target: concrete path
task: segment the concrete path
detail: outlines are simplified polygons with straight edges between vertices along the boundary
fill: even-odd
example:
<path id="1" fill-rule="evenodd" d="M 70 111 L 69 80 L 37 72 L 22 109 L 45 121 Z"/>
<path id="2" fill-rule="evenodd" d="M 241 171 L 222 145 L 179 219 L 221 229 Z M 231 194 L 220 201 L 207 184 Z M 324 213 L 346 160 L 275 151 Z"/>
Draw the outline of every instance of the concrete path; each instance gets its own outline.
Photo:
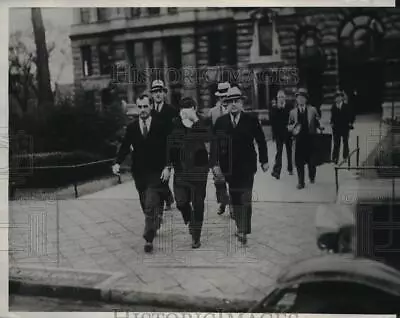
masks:
<path id="1" fill-rule="evenodd" d="M 254 189 L 253 229 L 246 248 L 238 244 L 234 235 L 235 226 L 227 215 L 220 216 L 216 215 L 215 189 L 211 179 L 208 186 L 204 227 L 202 237 L 202 247 L 197 250 L 191 250 L 189 233 L 176 209 L 165 213 L 164 222 L 155 242 L 155 253 L 147 256 L 144 252 L 142 235 L 144 219 L 133 183 L 129 182 L 75 200 L 53 201 L 10 201 L 9 230 L 10 252 L 10 277 L 13 282 L 28 283 L 39 283 L 43 286 L 53 285 L 85 288 L 80 297 L 87 297 L 89 287 L 95 289 L 107 300 L 151 302 L 172 305 L 180 304 L 192 308 L 221 308 L 230 304 L 241 304 L 259 300 L 273 283 L 282 268 L 295 260 L 321 254 L 316 248 L 314 219 L 318 203 L 335 201 L 334 167 L 328 164 L 318 168 L 316 184 L 307 186 L 304 190 L 296 190 L 296 177 L 283 173 L 280 181 L 271 178 L 270 173 L 257 173 Z M 365 140 L 371 140 L 371 123 L 359 121 L 354 131 L 362 133 Z M 342 181 L 353 176 L 346 171 L 341 174 Z M 269 143 L 270 154 L 274 154 L 274 145 Z"/>

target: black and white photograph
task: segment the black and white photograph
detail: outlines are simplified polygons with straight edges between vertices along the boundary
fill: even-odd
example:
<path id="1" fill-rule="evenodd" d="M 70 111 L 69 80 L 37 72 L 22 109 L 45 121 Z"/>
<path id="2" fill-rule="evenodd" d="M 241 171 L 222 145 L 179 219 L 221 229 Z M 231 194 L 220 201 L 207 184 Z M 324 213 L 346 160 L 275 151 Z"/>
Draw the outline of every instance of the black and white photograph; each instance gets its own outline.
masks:
<path id="1" fill-rule="evenodd" d="M 9 9 L 8 60 L 9 168 L 8 215 L 9 312 L 110 312 L 116 317 L 129 317 L 129 312 L 177 312 L 315 314 L 400 314 L 400 206 L 398 202 L 400 162 L 400 9 L 386 7 L 15 7 Z"/>

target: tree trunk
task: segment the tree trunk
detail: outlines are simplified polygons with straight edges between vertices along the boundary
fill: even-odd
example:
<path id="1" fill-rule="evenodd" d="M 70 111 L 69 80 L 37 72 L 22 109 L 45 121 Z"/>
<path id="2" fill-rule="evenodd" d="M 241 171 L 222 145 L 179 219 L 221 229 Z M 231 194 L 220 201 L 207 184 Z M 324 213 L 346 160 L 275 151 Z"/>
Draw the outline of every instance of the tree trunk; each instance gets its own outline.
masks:
<path id="1" fill-rule="evenodd" d="M 43 23 L 41 12 L 41 8 L 31 8 L 31 16 L 33 28 L 37 54 L 36 55 L 37 76 L 38 88 L 38 105 L 40 114 L 45 114 L 53 106 L 54 102 L 54 97 L 51 89 L 48 52 L 46 43 L 45 30 Z"/>

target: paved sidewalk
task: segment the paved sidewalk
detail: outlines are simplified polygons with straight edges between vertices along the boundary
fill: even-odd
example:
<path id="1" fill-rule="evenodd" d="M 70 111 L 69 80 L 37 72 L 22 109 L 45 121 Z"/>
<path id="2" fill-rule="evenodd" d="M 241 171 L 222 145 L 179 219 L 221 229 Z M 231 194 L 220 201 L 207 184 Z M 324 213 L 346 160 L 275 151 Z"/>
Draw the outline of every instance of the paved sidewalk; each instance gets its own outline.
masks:
<path id="1" fill-rule="evenodd" d="M 335 198 L 334 170 L 332 165 L 324 165 L 318 168 L 316 183 L 300 191 L 296 189 L 296 176 L 288 176 L 285 172 L 279 181 L 272 178 L 269 174 L 257 173 L 254 190 L 253 230 L 246 248 L 238 244 L 234 236 L 235 226 L 227 215 L 220 216 L 216 215 L 215 189 L 211 179 L 208 185 L 205 221 L 201 248 L 192 251 L 187 227 L 183 225 L 180 214 L 176 209 L 165 213 L 164 223 L 155 242 L 154 255 L 146 255 L 143 251 L 142 235 L 144 219 L 133 182 L 129 182 L 76 200 L 33 201 L 11 201 L 9 221 L 10 263 L 10 276 L 13 281 L 39 283 L 44 287 L 48 285 L 63 285 L 67 287 L 84 287 L 81 297 L 88 297 L 89 290 L 96 289 L 104 299 L 190 307 L 210 310 L 227 306 L 235 304 L 243 309 L 249 301 L 258 300 L 265 294 L 282 268 L 292 261 L 320 254 L 316 247 L 314 218 L 318 204 L 333 202 Z M 356 128 L 361 140 L 369 140 L 368 146 L 378 142 L 379 138 L 369 137 L 374 126 L 367 121 L 361 121 Z M 341 182 L 351 179 L 354 174 L 342 171 Z M 275 146 L 269 143 L 271 165 Z M 360 162 L 368 155 L 361 152 Z M 353 137 L 351 144 L 356 143 Z"/>
<path id="2" fill-rule="evenodd" d="M 146 255 L 143 250 L 142 230 L 144 218 L 137 200 L 115 199 L 84 199 L 52 202 L 15 201 L 10 203 L 10 230 L 10 249 L 14 249 L 10 256 L 10 275 L 13 279 L 51 284 L 87 287 L 100 286 L 103 292 L 134 293 L 137 300 L 145 295 L 161 302 L 167 298 L 191 300 L 195 304 L 202 302 L 201 297 L 212 299 L 217 308 L 223 299 L 234 300 L 258 300 L 272 284 L 282 267 L 296 259 L 318 254 L 315 242 L 314 215 L 317 207 L 313 204 L 294 204 L 254 203 L 253 233 L 249 237 L 248 247 L 241 247 L 234 236 L 234 224 L 227 215 L 216 216 L 216 202 L 206 202 L 206 221 L 203 232 L 202 247 L 192 251 L 190 238 L 187 229 L 182 223 L 180 214 L 176 209 L 165 214 L 165 221 L 155 242 L 154 255 Z M 31 231 L 26 230 L 30 222 Z M 29 253 L 29 247 L 36 255 Z"/>

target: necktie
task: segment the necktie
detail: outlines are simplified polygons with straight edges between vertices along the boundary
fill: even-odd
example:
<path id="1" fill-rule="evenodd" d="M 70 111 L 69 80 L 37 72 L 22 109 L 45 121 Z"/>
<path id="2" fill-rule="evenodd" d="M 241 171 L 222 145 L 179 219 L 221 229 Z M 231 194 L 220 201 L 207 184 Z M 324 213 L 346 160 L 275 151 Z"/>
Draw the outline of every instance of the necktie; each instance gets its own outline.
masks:
<path id="1" fill-rule="evenodd" d="M 220 116 L 224 115 L 223 114 L 223 109 L 221 105 L 220 107 Z"/>
<path id="2" fill-rule="evenodd" d="M 143 136 L 146 137 L 147 137 L 148 132 L 148 128 L 146 124 L 146 122 L 147 121 L 143 120 Z"/>
<path id="3" fill-rule="evenodd" d="M 233 127 L 236 128 L 237 124 L 237 118 L 235 117 L 232 118 Z"/>
<path id="4" fill-rule="evenodd" d="M 157 107 L 157 112 L 160 112 L 161 104 L 158 104 Z"/>

